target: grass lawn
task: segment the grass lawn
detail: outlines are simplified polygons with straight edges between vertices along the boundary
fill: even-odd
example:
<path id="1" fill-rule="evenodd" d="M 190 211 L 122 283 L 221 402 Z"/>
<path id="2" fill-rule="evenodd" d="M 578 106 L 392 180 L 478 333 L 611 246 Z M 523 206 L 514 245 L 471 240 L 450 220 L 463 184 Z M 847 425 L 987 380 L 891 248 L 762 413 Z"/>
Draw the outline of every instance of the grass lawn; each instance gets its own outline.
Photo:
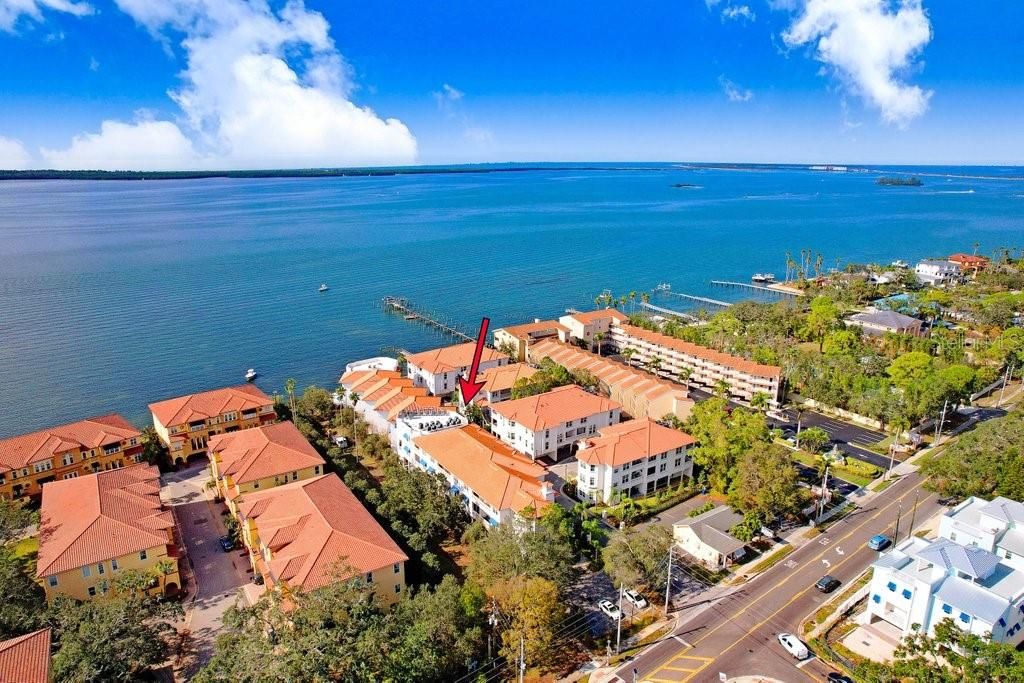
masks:
<path id="1" fill-rule="evenodd" d="M 873 481 L 875 477 L 855 471 L 840 465 L 833 464 L 830 468 L 830 472 L 841 479 L 857 486 L 863 487 Z M 792 452 L 793 458 L 799 462 L 811 468 L 816 468 L 818 463 L 817 456 L 802 450 Z M 847 459 L 857 459 L 847 455 Z M 870 463 L 865 463 L 865 465 L 870 465 Z"/>
<path id="2" fill-rule="evenodd" d="M 14 549 L 14 553 L 16 557 L 26 558 L 34 555 L 38 552 L 39 544 L 38 536 L 32 536 L 27 538 L 22 539 L 15 543 Z"/>
<path id="3" fill-rule="evenodd" d="M 890 478 L 885 480 L 881 480 L 871 489 L 876 492 L 881 492 L 893 484 L 899 478 L 895 477 Z"/>
<path id="4" fill-rule="evenodd" d="M 759 573 L 765 571 L 784 559 L 795 550 L 795 546 L 791 545 L 785 545 L 780 549 L 770 554 L 749 569 L 752 573 Z"/>

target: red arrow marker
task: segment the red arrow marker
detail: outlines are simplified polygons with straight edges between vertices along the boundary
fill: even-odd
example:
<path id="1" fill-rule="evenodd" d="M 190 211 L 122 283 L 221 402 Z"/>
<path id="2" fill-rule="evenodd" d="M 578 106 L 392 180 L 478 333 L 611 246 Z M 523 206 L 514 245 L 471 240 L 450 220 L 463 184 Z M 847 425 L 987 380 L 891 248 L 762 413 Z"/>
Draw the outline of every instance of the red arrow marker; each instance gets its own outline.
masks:
<path id="1" fill-rule="evenodd" d="M 486 383 L 476 381 L 483 348 L 485 342 L 489 324 L 489 318 L 484 317 L 482 319 L 471 366 L 468 373 L 468 379 L 460 376 L 458 380 L 463 403 L 467 405 Z"/>

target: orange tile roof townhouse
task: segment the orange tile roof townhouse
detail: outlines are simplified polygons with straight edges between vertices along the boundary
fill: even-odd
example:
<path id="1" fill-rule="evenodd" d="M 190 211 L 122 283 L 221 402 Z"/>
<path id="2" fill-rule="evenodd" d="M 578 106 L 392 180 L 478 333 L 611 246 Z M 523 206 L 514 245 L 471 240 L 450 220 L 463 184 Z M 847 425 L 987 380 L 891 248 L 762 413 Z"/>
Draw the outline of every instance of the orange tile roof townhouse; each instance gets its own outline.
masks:
<path id="1" fill-rule="evenodd" d="M 525 363 L 514 363 L 512 364 L 488 369 L 479 375 L 478 380 L 485 383 L 474 402 L 478 405 L 488 405 L 510 399 L 514 385 L 521 379 L 529 379 L 538 371 Z"/>
<path id="2" fill-rule="evenodd" d="M 104 594 L 120 571 L 133 570 L 154 574 L 153 592 L 174 593 L 181 585 L 177 562 L 178 554 L 172 512 L 161 503 L 159 472 L 155 466 L 134 465 L 76 478 L 47 483 L 43 489 L 37 569 L 37 576 L 42 582 L 48 599 L 59 593 L 83 600 Z"/>
<path id="3" fill-rule="evenodd" d="M 325 463 L 323 459 L 292 422 L 284 421 L 273 424 L 210 437 L 209 445 L 211 469 L 220 493 L 227 501 L 232 513 L 236 512 L 235 501 L 240 495 L 256 490 L 270 488 L 293 481 L 304 480 L 323 474 Z"/>
<path id="4" fill-rule="evenodd" d="M 603 347 L 613 324 L 628 322 L 628 317 L 617 309 L 607 308 L 586 312 L 578 312 L 559 317 L 559 323 L 568 329 L 570 338 L 584 344 L 587 349 L 596 350 L 599 340 Z M 597 335 L 601 335 L 600 340 Z"/>
<path id="5" fill-rule="evenodd" d="M 582 441 L 577 453 L 579 493 L 596 502 L 611 502 L 619 496 L 640 497 L 679 483 L 684 479 L 692 477 L 693 461 L 688 451 L 695 442 L 693 437 L 681 431 L 664 426 L 650 419 L 646 418 L 624 422 L 601 429 L 598 435 Z"/>
<path id="6" fill-rule="evenodd" d="M 51 629 L 46 628 L 0 642 L 0 681 L 7 683 L 49 683 L 50 677 L 51 647 Z"/>
<path id="7" fill-rule="evenodd" d="M 658 421 L 668 415 L 673 415 L 681 420 L 687 420 L 694 404 L 685 387 L 657 377 L 644 371 L 575 347 L 552 340 L 546 340 L 531 347 L 530 361 L 539 364 L 545 357 L 573 371 L 586 370 L 599 380 L 601 389 L 608 392 L 610 398 L 620 403 L 624 414 L 636 418 L 649 417 Z"/>
<path id="8" fill-rule="evenodd" d="M 719 382 L 724 382 L 732 398 L 749 402 L 755 394 L 764 393 L 769 396 L 769 405 L 776 409 L 781 403 L 783 386 L 781 368 L 748 360 L 741 357 L 721 352 L 657 332 L 623 323 L 612 326 L 610 334 L 612 344 L 619 354 L 631 348 L 633 356 L 629 361 L 647 365 L 656 357 L 659 361 L 658 374 L 676 379 L 686 375 L 688 384 L 695 384 L 711 390 L 715 389 Z"/>
<path id="9" fill-rule="evenodd" d="M 555 499 L 553 487 L 547 479 L 547 470 L 513 449 L 476 425 L 467 425 L 459 428 L 447 429 L 414 438 L 411 453 L 401 455 L 411 464 L 429 472 L 440 472 L 465 500 L 467 510 L 473 518 L 481 519 L 491 526 L 527 517 L 534 518 Z"/>
<path id="10" fill-rule="evenodd" d="M 353 395 L 357 398 L 354 408 L 367 422 L 374 431 L 383 434 L 390 434 L 396 417 L 404 412 L 422 410 L 441 409 L 442 397 L 429 396 L 426 388 L 414 386 L 410 378 L 402 377 L 399 372 L 376 369 L 350 371 L 341 377 L 341 386 L 345 394 L 344 404 L 351 405 Z"/>
<path id="11" fill-rule="evenodd" d="M 533 322 L 496 329 L 493 334 L 495 347 L 499 349 L 507 348 L 512 351 L 514 359 L 521 362 L 526 360 L 528 347 L 538 341 L 551 338 L 567 341 L 570 333 L 569 329 L 557 321 L 551 320 L 543 321 L 538 319 Z"/>
<path id="12" fill-rule="evenodd" d="M 499 403 L 491 407 L 492 428 L 495 434 L 507 444 L 535 459 L 539 457 L 551 457 L 556 459 L 568 455 L 577 441 L 585 435 L 593 435 L 598 429 L 616 423 L 620 420 L 621 404 L 607 398 L 587 392 L 575 385 L 567 385 L 545 393 Z"/>
<path id="13" fill-rule="evenodd" d="M 330 474 L 245 494 L 239 505 L 242 533 L 254 571 L 263 577 L 265 585 L 287 609 L 295 592 L 315 590 L 335 581 L 360 576 L 373 585 L 378 599 L 388 604 L 397 601 L 405 588 L 404 568 L 408 558 L 336 474 Z"/>
<path id="14" fill-rule="evenodd" d="M 0 440 L 0 498 L 17 498 L 28 495 L 40 496 L 42 485 L 50 481 L 68 478 L 140 462 L 143 450 L 140 431 L 120 415 L 112 414 L 87 419 L 22 435 Z"/>
<path id="15" fill-rule="evenodd" d="M 472 363 L 476 345 L 471 342 L 424 351 L 406 356 L 408 375 L 417 387 L 426 387 L 431 395 L 440 396 L 447 395 L 458 388 L 457 378 L 465 375 Z M 479 367 L 480 371 L 509 363 L 509 357 L 493 349 L 484 347 L 482 351 Z"/>
<path id="16" fill-rule="evenodd" d="M 156 432 L 169 449 L 172 462 L 186 462 L 191 455 L 206 455 L 209 437 L 216 434 L 235 431 L 266 424 L 276 420 L 273 400 L 253 384 L 244 384 L 184 396 L 149 404 Z"/>

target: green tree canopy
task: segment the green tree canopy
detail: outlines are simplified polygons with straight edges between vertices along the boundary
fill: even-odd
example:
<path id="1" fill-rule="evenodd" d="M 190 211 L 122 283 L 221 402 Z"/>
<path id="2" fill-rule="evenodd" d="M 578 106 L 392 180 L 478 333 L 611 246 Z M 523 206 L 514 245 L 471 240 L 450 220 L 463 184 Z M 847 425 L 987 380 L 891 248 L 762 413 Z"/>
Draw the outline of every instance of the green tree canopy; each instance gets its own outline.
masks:
<path id="1" fill-rule="evenodd" d="M 945 495 L 951 495 L 959 497 L 978 496 L 986 497 L 1000 495 L 1016 500 L 1024 500 L 1024 411 L 1014 410 L 1005 416 L 984 422 L 971 431 L 963 435 L 937 456 L 926 461 L 921 470 L 928 478 L 926 486 Z"/>
<path id="2" fill-rule="evenodd" d="M 897 357 L 889 366 L 887 371 L 897 387 L 905 390 L 915 383 L 922 383 L 934 373 L 934 358 L 929 354 L 918 351 L 912 351 Z"/>
<path id="3" fill-rule="evenodd" d="M 502 524 L 477 537 L 471 541 L 469 548 L 470 563 L 468 569 L 469 578 L 486 591 L 498 583 L 519 576 L 538 576 L 549 580 L 561 589 L 569 582 L 573 560 L 572 548 L 560 532 L 539 523 L 534 530 L 518 530 L 510 524 Z"/>
<path id="4" fill-rule="evenodd" d="M 786 448 L 777 444 L 757 442 L 742 458 L 739 464 L 737 477 L 732 482 L 729 492 L 729 503 L 743 514 L 755 514 L 762 522 L 799 511 L 802 490 L 799 485 L 798 472 Z"/>
<path id="5" fill-rule="evenodd" d="M 657 592 L 664 589 L 666 577 L 665 564 L 672 541 L 672 532 L 670 528 L 659 524 L 651 524 L 643 527 L 631 527 L 614 535 L 603 552 L 605 570 L 616 586 L 622 585 L 639 589 L 646 592 Z"/>

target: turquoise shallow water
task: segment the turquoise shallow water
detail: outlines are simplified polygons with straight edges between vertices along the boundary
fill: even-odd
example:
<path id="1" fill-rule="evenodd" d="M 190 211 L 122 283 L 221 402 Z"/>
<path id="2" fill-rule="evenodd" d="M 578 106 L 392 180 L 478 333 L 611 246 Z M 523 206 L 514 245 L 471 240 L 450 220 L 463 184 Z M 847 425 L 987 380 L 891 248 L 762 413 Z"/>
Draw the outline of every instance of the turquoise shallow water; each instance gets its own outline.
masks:
<path id="1" fill-rule="evenodd" d="M 1024 247 L 1024 182 L 1001 176 L 1021 175 L 1020 169 L 933 169 L 922 188 L 877 187 L 873 173 L 830 174 L 792 169 L 713 170 L 664 168 L 300 179 L 160 181 L 19 181 L 0 184 L 0 437 L 111 410 L 143 425 L 149 401 L 241 381 L 245 368 L 257 367 L 264 390 L 280 390 L 287 376 L 305 384 L 334 382 L 345 363 L 395 346 L 417 351 L 445 341 L 421 326 L 381 312 L 378 301 L 386 294 L 406 296 L 474 330 L 481 315 L 490 315 L 493 327 L 589 306 L 600 291 L 647 290 L 666 280 L 678 291 L 733 300 L 740 294 L 708 285 L 709 279 L 747 279 L 755 271 L 785 272 L 784 253 L 810 247 L 825 254 L 826 264 L 907 259 L 971 250 L 976 241 L 987 254 L 999 247 Z M 672 183 L 694 183 L 700 188 L 674 189 Z M 332 287 L 326 294 L 315 291 L 322 280 Z M 993 179 L 940 176 L 998 176 Z"/>

